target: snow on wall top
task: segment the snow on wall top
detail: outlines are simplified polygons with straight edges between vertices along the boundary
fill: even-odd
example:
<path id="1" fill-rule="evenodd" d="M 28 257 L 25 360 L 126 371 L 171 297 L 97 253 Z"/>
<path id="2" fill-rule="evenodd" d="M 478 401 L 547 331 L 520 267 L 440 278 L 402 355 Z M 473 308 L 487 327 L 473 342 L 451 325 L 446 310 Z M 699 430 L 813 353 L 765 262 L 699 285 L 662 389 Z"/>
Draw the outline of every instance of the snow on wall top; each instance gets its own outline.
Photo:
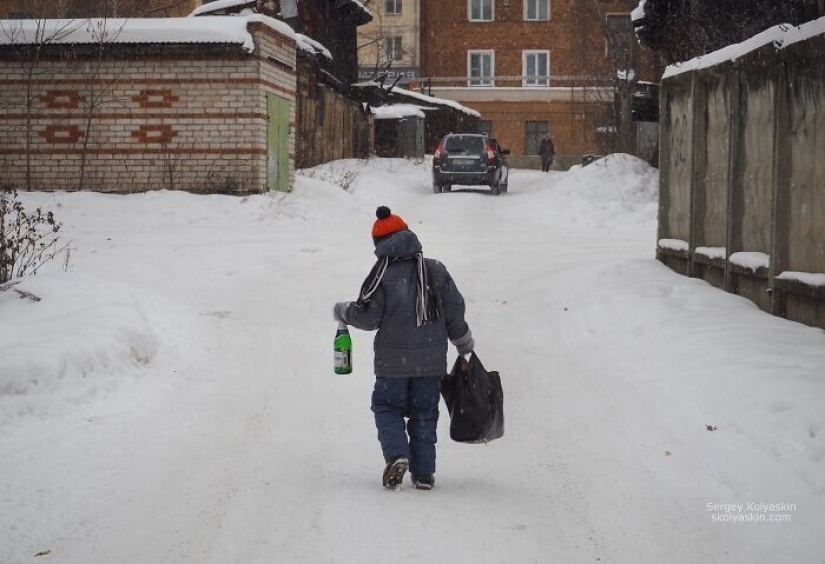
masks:
<path id="1" fill-rule="evenodd" d="M 193 17 L 218 11 L 237 7 L 257 4 L 257 0 L 215 0 L 209 3 L 199 6 L 189 14 L 189 17 Z"/>
<path id="2" fill-rule="evenodd" d="M 689 71 L 712 67 L 718 64 L 735 60 L 753 51 L 772 43 L 777 51 L 798 42 L 821 35 L 825 35 L 825 17 L 795 27 L 785 23 L 770 28 L 740 43 L 731 45 L 711 53 L 683 62 L 668 66 L 663 75 L 663 79 Z"/>
<path id="3" fill-rule="evenodd" d="M 32 44 L 36 43 L 57 44 L 92 44 L 100 42 L 118 44 L 144 44 L 167 43 L 171 44 L 204 43 L 241 44 L 248 53 L 254 51 L 254 43 L 247 27 L 249 23 L 261 23 L 294 40 L 297 36 L 290 26 L 279 20 L 258 14 L 247 16 L 217 16 L 206 18 L 161 18 L 54 20 L 0 20 L 0 45 Z"/>

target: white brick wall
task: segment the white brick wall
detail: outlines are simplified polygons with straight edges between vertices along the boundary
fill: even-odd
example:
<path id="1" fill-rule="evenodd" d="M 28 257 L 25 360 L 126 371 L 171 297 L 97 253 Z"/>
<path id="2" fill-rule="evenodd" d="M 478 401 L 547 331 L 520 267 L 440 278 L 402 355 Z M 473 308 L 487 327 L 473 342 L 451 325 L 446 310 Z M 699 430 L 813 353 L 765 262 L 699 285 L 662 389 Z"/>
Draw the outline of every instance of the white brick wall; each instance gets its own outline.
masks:
<path id="1" fill-rule="evenodd" d="M 258 192 L 266 189 L 266 91 L 293 101 L 292 119 L 294 124 L 295 62 L 295 43 L 271 30 L 254 28 L 255 53 L 233 57 L 200 58 L 201 47 L 193 46 L 191 57 L 159 58 L 126 58 L 81 64 L 62 61 L 43 61 L 29 82 L 25 64 L 2 57 L 0 65 L 0 183 L 25 187 L 27 160 L 31 163 L 33 189 L 42 190 L 91 190 L 125 192 L 172 188 L 197 192 L 227 191 L 235 193 Z M 27 111 L 26 98 L 30 86 L 32 105 Z M 270 56 L 284 63 L 277 66 L 267 61 Z M 294 155 L 294 132 L 290 140 L 290 156 Z M 85 157 L 85 178 L 81 184 L 81 167 Z M 295 169 L 291 161 L 291 179 Z"/>

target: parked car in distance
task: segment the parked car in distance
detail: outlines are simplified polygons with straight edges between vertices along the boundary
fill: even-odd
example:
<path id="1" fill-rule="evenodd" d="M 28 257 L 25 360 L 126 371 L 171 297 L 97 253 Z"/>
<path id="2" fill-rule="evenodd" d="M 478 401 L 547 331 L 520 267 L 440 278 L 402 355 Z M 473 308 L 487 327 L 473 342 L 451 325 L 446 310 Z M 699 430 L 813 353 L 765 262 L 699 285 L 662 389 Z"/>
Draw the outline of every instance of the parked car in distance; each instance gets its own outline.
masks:
<path id="1" fill-rule="evenodd" d="M 449 192 L 454 185 L 475 186 L 488 186 L 494 195 L 506 193 L 508 188 L 508 167 L 504 156 L 510 154 L 509 150 L 503 150 L 495 139 L 485 134 L 448 134 L 440 142 L 433 155 L 433 193 Z"/>

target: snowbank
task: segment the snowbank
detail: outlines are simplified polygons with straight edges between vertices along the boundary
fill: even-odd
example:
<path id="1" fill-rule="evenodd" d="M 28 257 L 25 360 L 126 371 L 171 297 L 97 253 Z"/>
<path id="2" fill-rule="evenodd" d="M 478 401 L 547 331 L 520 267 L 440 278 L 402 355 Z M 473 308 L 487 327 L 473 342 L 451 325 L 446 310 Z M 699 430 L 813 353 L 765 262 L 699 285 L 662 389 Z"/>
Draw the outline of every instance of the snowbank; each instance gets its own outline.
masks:
<path id="1" fill-rule="evenodd" d="M 559 189 L 573 191 L 590 210 L 608 209 L 611 213 L 629 214 L 641 221 L 649 221 L 655 218 L 658 195 L 658 171 L 642 160 L 632 155 L 619 153 L 609 155 L 586 166 L 572 170 L 563 177 Z M 587 214 L 587 207 L 580 212 Z"/>
<path id="2" fill-rule="evenodd" d="M 112 388 L 117 386 L 118 378 L 131 374 L 151 360 L 156 352 L 158 343 L 139 303 L 126 288 L 101 283 L 93 278 L 69 274 L 43 274 L 24 280 L 14 288 L 40 297 L 40 302 L 22 298 L 13 289 L 0 293 L 0 417 L 0 421 L 34 409 L 35 403 L 44 401 L 51 394 L 76 398 L 93 394 L 98 387 Z"/>
<path id="3" fill-rule="evenodd" d="M 46 312 L 13 296 L 0 296 L 0 324 L 13 310 L 16 326 L 0 325 L 0 354 L 17 356 L 24 367 L 43 358 L 83 354 L 86 376 L 75 366 L 44 389 L 30 382 L 24 394 L 0 396 L 0 406 L 34 412 L 0 427 L 0 562 L 26 562 L 42 551 L 65 564 L 172 562 L 380 562 L 390 553 L 399 562 L 444 561 L 444 554 L 459 554 L 459 562 L 819 562 L 825 549 L 825 380 L 825 333 L 763 313 L 750 301 L 673 272 L 655 260 L 658 172 L 632 157 L 613 156 L 570 173 L 513 169 L 508 193 L 497 197 L 474 187 L 433 195 L 429 159 L 345 160 L 297 172 L 293 193 L 237 197 L 161 192 L 122 196 L 86 193 L 20 194 L 27 206 L 54 208 L 73 242 L 73 275 L 46 271 L 24 287 L 51 302 Z M 506 437 L 481 448 L 448 441 L 448 417 L 439 420 L 437 489 L 431 496 L 411 489 L 388 493 L 379 486 L 383 463 L 368 402 L 373 388 L 372 333 L 353 331 L 354 374 L 344 377 L 332 374 L 333 302 L 354 298 L 375 259 L 370 231 L 381 204 L 400 214 L 421 239 L 426 254 L 443 261 L 467 300 L 467 319 L 486 367 L 501 371 L 509 416 Z M 712 521 L 708 503 L 789 502 L 799 506 L 789 522 L 729 525 Z M 377 534 L 401 509 L 406 513 L 405 539 Z M 144 366 L 132 350 L 156 334 L 154 357 Z M 338 487 L 330 487 L 306 468 L 326 468 L 332 459 Z M 38 338 L 38 348 L 22 354 L 18 330 Z M 456 507 L 474 519 L 456 521 Z"/>

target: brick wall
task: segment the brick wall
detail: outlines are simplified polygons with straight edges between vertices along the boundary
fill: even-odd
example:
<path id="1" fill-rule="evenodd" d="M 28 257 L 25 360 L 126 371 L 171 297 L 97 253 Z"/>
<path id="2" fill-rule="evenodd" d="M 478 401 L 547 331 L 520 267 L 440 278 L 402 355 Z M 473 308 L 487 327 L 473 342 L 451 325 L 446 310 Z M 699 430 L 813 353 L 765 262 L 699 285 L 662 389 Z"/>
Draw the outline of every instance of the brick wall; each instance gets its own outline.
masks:
<path id="1" fill-rule="evenodd" d="M 289 182 L 290 188 L 293 184 L 295 171 L 296 149 L 296 111 L 297 77 L 298 72 L 295 43 L 290 39 L 284 37 L 262 24 L 252 24 L 250 28 L 256 45 L 256 52 L 261 80 L 261 87 L 257 94 L 258 103 L 262 104 L 263 112 L 266 113 L 266 94 L 270 93 L 290 101 L 289 165 L 290 169 Z M 266 177 L 266 167 L 262 167 L 264 182 Z M 266 127 L 264 123 L 263 131 L 266 136 Z M 267 147 L 265 138 L 262 147 Z"/>
<path id="2" fill-rule="evenodd" d="M 254 29 L 256 51 L 250 55 L 202 56 L 205 46 L 192 46 L 190 55 L 180 54 L 173 57 L 139 56 L 133 51 L 105 60 L 42 60 L 28 80 L 29 62 L 0 57 L 0 175 L 5 183 L 40 190 L 88 190 L 126 192 L 160 189 L 242 193 L 262 191 L 266 185 L 267 118 L 265 92 L 270 92 L 294 101 L 295 83 L 295 43 L 269 30 Z M 27 111 L 27 97 L 32 103 Z M 294 148 L 294 134 L 289 143 Z"/>

